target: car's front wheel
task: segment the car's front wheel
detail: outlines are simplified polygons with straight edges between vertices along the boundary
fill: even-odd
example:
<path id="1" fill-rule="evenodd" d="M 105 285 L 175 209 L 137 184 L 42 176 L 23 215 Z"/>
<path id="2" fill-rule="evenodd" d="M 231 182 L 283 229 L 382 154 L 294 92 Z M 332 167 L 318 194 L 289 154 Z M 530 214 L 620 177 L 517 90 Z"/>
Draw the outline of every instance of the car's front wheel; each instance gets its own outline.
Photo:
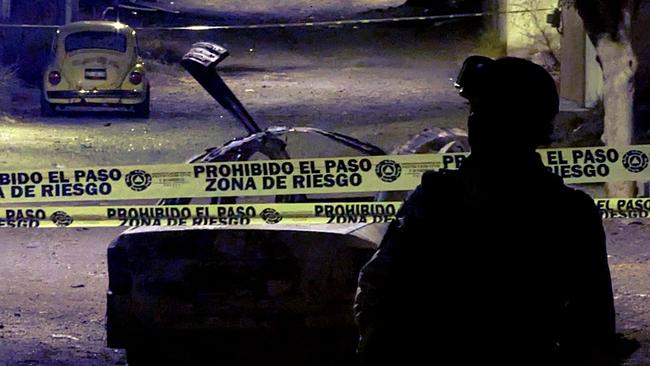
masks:
<path id="1" fill-rule="evenodd" d="M 137 118 L 149 118 L 150 114 L 150 90 L 148 86 L 147 89 L 146 96 L 145 100 L 141 103 L 134 106 L 134 113 Z"/>
<path id="2" fill-rule="evenodd" d="M 56 115 L 56 110 L 55 106 L 51 103 L 49 103 L 42 93 L 41 95 L 40 104 L 40 113 L 42 117 L 51 117 L 55 115 Z"/>

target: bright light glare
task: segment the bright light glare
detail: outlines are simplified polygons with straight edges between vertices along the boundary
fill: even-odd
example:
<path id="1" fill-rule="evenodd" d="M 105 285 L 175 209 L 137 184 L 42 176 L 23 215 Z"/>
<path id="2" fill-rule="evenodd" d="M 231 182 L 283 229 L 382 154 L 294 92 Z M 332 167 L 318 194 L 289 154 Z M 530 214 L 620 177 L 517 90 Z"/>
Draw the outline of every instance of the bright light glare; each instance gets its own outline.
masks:
<path id="1" fill-rule="evenodd" d="M 211 29 L 207 26 L 191 26 L 186 29 L 193 30 L 207 30 Z"/>

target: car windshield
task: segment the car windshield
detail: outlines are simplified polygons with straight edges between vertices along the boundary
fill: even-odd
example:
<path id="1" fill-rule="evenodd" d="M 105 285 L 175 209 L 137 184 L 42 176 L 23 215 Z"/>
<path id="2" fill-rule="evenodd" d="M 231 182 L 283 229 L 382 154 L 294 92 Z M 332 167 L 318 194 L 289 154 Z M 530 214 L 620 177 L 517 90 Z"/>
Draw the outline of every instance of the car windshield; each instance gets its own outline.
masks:
<path id="1" fill-rule="evenodd" d="M 125 52 L 127 47 L 127 40 L 125 35 L 120 33 L 112 32 L 86 31 L 71 34 L 66 37 L 65 42 L 65 48 L 66 52 L 70 52 L 82 49 L 103 49 L 121 52 Z"/>

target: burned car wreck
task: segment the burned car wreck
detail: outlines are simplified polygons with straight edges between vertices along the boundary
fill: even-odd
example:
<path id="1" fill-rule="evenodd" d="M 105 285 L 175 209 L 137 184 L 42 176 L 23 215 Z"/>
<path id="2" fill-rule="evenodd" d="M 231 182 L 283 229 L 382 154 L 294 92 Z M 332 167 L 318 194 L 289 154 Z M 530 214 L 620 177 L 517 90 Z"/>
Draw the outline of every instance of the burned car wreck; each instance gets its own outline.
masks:
<path id="1" fill-rule="evenodd" d="M 175 360 L 183 361 L 209 358 L 214 362 L 232 359 L 242 362 L 281 360 L 282 364 L 348 364 L 353 363 L 357 336 L 351 310 L 359 270 L 373 254 L 386 228 L 386 224 L 333 224 L 325 225 L 154 227 L 128 229 L 113 241 L 108 248 L 107 342 L 109 347 L 126 349 L 129 364 L 161 364 Z M 209 149 L 189 160 L 190 164 L 250 160 L 256 153 L 269 160 L 290 159 L 284 137 L 294 134 L 316 135 L 355 151 L 357 155 L 386 155 L 383 149 L 351 137 L 310 127 L 272 127 L 262 130 L 217 73 L 217 65 L 229 54 L 222 47 L 208 43 L 196 43 L 184 58 L 181 64 L 209 93 L 243 125 L 248 135 L 231 141 L 220 147 Z M 467 138 L 462 130 L 425 130 L 393 153 L 419 153 L 441 151 L 467 151 Z M 363 197 L 291 195 L 280 195 L 270 198 L 279 203 L 310 202 L 350 202 L 404 199 L 406 192 L 368 194 Z M 161 205 L 180 205 L 192 202 L 191 197 L 162 199 Z M 209 200 L 214 204 L 238 204 L 237 197 L 216 197 Z"/>

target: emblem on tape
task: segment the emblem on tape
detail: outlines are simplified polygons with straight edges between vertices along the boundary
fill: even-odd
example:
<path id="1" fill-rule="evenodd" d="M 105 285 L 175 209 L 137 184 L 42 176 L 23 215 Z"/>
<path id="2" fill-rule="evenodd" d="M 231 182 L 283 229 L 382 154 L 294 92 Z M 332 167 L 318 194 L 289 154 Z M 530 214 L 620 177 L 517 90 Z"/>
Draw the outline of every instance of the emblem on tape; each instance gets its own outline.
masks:
<path id="1" fill-rule="evenodd" d="M 125 180 L 127 186 L 133 190 L 138 192 L 143 191 L 148 188 L 151 184 L 152 180 L 152 176 L 148 173 L 143 170 L 134 170 L 126 175 Z"/>
<path id="2" fill-rule="evenodd" d="M 74 221 L 72 217 L 65 212 L 63 211 L 55 211 L 50 217 L 53 223 L 58 227 L 66 227 L 70 225 Z"/>
<path id="3" fill-rule="evenodd" d="M 629 150 L 623 157 L 622 161 L 624 168 L 633 173 L 638 173 L 646 169 L 649 163 L 649 159 L 647 155 L 641 151 L 637 150 Z"/>
<path id="4" fill-rule="evenodd" d="M 276 224 L 282 221 L 283 217 L 282 216 L 277 210 L 270 208 L 265 208 L 260 214 L 261 217 L 266 223 L 271 224 Z"/>
<path id="5" fill-rule="evenodd" d="M 382 160 L 376 167 L 375 171 L 377 175 L 382 181 L 387 182 L 393 182 L 399 178 L 401 174 L 402 169 L 400 164 L 392 160 Z"/>

